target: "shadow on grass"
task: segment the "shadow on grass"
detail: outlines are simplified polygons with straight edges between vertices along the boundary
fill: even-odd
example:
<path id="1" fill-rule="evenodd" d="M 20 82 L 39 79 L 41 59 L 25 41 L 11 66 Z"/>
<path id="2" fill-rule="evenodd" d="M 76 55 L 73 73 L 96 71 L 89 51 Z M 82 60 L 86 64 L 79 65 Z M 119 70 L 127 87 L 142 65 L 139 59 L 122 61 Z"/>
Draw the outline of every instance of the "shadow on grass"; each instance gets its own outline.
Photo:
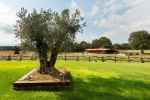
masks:
<path id="1" fill-rule="evenodd" d="M 73 90 L 68 91 L 64 91 L 57 93 L 58 97 L 59 100 L 140 100 L 150 100 L 150 93 L 149 95 L 150 88 L 150 84 L 147 84 L 141 81 L 129 80 L 113 78 L 106 79 L 94 76 L 90 76 L 89 78 L 84 80 L 79 78 L 73 79 L 74 81 L 74 86 Z"/>

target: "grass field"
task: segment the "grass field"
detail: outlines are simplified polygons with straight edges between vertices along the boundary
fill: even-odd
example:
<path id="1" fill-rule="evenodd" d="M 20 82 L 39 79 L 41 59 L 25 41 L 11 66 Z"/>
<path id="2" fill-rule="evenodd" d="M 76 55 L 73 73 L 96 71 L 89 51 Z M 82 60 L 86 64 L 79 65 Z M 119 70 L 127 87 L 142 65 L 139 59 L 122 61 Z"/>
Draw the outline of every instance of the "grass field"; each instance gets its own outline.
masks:
<path id="1" fill-rule="evenodd" d="M 57 62 L 57 66 L 62 68 L 63 67 L 71 71 L 71 72 L 73 76 L 74 88 L 71 90 L 67 90 L 59 92 L 41 91 L 17 91 L 13 90 L 12 85 L 13 82 L 32 69 L 34 67 L 39 65 L 36 61 L 0 61 L 0 100 L 150 100 L 150 63 L 143 63 L 145 64 L 137 63 L 116 63 L 116 64 L 112 62 L 94 62 L 78 61 L 59 61 Z"/>

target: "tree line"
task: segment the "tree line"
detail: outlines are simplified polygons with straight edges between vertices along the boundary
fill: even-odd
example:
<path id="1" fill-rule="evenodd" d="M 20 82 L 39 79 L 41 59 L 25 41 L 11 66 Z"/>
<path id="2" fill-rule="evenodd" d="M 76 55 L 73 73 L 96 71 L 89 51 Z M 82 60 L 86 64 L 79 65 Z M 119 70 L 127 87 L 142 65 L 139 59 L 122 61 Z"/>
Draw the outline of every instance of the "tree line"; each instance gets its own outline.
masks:
<path id="1" fill-rule="evenodd" d="M 127 50 L 131 49 L 131 45 L 130 47 L 129 43 L 124 43 L 120 44 L 118 43 L 112 44 L 112 42 L 109 38 L 105 37 L 101 37 L 97 39 L 94 39 L 91 43 L 86 41 L 76 42 L 68 42 L 65 46 L 64 44 L 63 52 L 83 52 L 86 50 L 84 49 L 95 48 L 103 48 L 116 49 L 123 50 Z"/>
<path id="2" fill-rule="evenodd" d="M 120 44 L 118 43 L 112 44 L 112 43 L 111 39 L 110 39 L 106 37 L 102 37 L 95 39 L 90 43 L 90 42 L 83 41 L 79 42 L 71 41 L 67 40 L 62 46 L 62 47 L 61 51 L 64 52 L 83 52 L 86 50 L 84 49 L 93 48 L 107 48 L 121 50 L 132 50 L 130 49 L 142 50 L 142 52 L 141 50 L 142 54 L 144 49 L 150 49 L 150 34 L 146 31 L 135 31 L 137 32 L 132 32 L 129 37 L 128 41 L 130 42 L 126 43 L 122 43 Z M 0 50 L 20 50 L 22 49 L 18 46 L 0 46 Z M 30 49 L 31 51 L 31 48 Z"/>
<path id="3" fill-rule="evenodd" d="M 21 48 L 18 46 L 0 46 L 0 50 L 19 50 Z"/>
<path id="4" fill-rule="evenodd" d="M 132 49 L 137 50 L 141 50 L 141 53 L 143 53 L 143 50 L 146 49 L 150 49 L 150 34 L 149 32 L 144 30 L 139 30 L 141 31 L 132 32 L 129 37 L 128 39 L 128 43 L 123 43 L 119 44 L 119 43 L 112 44 L 111 38 L 110 40 L 108 37 L 102 37 L 95 39 L 90 43 L 90 42 L 83 41 L 79 42 L 68 41 L 64 46 L 63 51 L 66 52 L 83 52 L 86 50 L 84 49 L 93 48 L 107 48 L 121 50 L 130 50 Z"/>

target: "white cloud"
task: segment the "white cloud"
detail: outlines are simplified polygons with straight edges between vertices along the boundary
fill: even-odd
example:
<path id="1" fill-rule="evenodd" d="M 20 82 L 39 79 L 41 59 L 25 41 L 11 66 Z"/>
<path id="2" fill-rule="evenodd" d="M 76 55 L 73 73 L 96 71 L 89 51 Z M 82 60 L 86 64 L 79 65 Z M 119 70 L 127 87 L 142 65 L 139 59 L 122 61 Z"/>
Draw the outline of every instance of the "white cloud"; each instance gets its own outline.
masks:
<path id="1" fill-rule="evenodd" d="M 97 15 L 98 11 L 99 11 L 99 7 L 96 5 L 94 5 L 91 12 L 91 16 L 93 16 Z"/>
<path id="2" fill-rule="evenodd" d="M 6 5 L 0 2 L 0 23 L 3 24 L 14 24 L 16 20 L 16 12 L 14 8 L 10 7 L 9 7 Z"/>
<path id="3" fill-rule="evenodd" d="M 14 34 L 13 33 L 13 27 L 16 21 L 16 9 L 12 7 L 10 7 L 5 4 L 1 2 L 0 3 L 0 45 L 16 45 L 17 43 L 17 39 L 16 39 Z"/>
<path id="4" fill-rule="evenodd" d="M 97 16 L 104 16 L 106 17 L 98 18 L 94 24 L 96 24 L 100 29 L 104 29 L 106 31 L 100 36 L 106 36 L 110 38 L 115 42 L 127 42 L 128 37 L 131 32 L 139 30 L 146 30 L 150 31 L 150 14 L 148 11 L 150 8 L 150 1 L 148 0 L 122 0 L 122 2 L 121 2 L 118 0 L 109 0 L 109 2 L 105 3 L 103 3 L 103 9 L 100 9 L 100 7 L 99 7 L 99 11 L 97 11 Z M 100 6 L 102 5 L 98 5 Z"/>

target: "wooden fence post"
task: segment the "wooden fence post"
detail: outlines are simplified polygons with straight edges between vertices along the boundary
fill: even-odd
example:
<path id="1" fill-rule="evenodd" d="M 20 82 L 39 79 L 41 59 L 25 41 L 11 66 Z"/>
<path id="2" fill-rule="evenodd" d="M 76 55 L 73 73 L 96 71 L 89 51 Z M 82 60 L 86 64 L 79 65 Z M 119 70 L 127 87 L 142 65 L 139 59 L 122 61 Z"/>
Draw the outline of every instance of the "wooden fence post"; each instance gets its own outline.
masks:
<path id="1" fill-rule="evenodd" d="M 130 56 L 128 54 L 128 62 L 130 62 Z"/>
<path id="2" fill-rule="evenodd" d="M 10 54 L 7 58 L 7 60 L 12 60 L 12 56 L 11 58 Z"/>
<path id="3" fill-rule="evenodd" d="M 33 60 L 33 56 L 31 56 L 30 60 Z"/>
<path id="4" fill-rule="evenodd" d="M 105 61 L 103 55 L 101 58 L 102 63 L 103 62 Z"/>
<path id="5" fill-rule="evenodd" d="M 66 54 L 64 57 L 65 61 L 67 60 Z"/>
<path id="6" fill-rule="evenodd" d="M 140 62 L 143 63 L 144 63 L 144 61 L 143 56 L 140 56 Z"/>
<path id="7" fill-rule="evenodd" d="M 117 60 L 116 58 L 117 58 L 115 55 L 115 64 Z"/>
<path id="8" fill-rule="evenodd" d="M 20 54 L 19 60 L 21 61 L 22 60 L 22 56 Z"/>
<path id="9" fill-rule="evenodd" d="M 79 56 L 76 56 L 76 61 L 79 61 Z"/>
<path id="10" fill-rule="evenodd" d="M 97 56 L 95 56 L 94 59 L 95 62 L 97 62 Z"/>
<path id="11" fill-rule="evenodd" d="M 91 57 L 89 55 L 89 63 L 91 61 Z"/>

